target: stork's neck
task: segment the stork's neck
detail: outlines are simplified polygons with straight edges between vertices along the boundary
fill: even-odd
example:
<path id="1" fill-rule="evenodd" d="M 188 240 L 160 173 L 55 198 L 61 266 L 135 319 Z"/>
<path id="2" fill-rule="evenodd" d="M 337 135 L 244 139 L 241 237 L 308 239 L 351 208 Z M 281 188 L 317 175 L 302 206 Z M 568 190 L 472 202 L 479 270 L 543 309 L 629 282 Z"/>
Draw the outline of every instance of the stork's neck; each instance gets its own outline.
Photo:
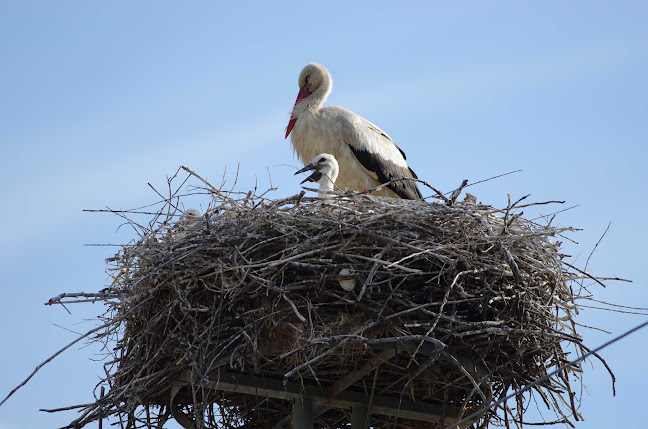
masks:
<path id="1" fill-rule="evenodd" d="M 328 191 L 332 191 L 336 188 L 334 184 L 339 172 L 336 168 L 337 164 L 328 171 L 322 171 L 322 177 L 319 181 L 320 187 L 319 185 L 318 197 L 323 198 L 332 198 L 333 195 L 325 192 Z"/>
<path id="2" fill-rule="evenodd" d="M 334 190 L 334 184 L 332 180 L 326 175 L 324 175 L 320 181 L 320 184 L 318 193 L 318 197 L 321 198 L 331 198 L 333 194 L 329 194 L 325 192 Z"/>
<path id="3" fill-rule="evenodd" d="M 321 108 L 331 91 L 332 87 L 332 80 L 328 77 L 323 79 L 322 83 L 307 97 L 295 106 L 293 116 L 299 117 L 303 113 L 312 113 L 316 112 Z"/>

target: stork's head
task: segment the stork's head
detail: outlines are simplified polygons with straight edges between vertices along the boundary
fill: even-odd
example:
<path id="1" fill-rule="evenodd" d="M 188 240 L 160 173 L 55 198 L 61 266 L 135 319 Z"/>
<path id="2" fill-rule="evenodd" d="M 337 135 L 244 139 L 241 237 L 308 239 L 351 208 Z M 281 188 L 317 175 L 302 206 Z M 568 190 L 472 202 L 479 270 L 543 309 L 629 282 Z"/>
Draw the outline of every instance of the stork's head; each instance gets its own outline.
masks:
<path id="1" fill-rule="evenodd" d="M 315 63 L 310 63 L 301 72 L 298 81 L 298 86 L 302 89 L 308 91 L 309 95 L 319 90 L 321 92 L 325 92 L 324 99 L 328 96 L 332 87 L 332 78 L 325 66 Z"/>
<path id="2" fill-rule="evenodd" d="M 337 178 L 339 171 L 339 166 L 337 160 L 332 154 L 323 153 L 318 155 L 307 165 L 303 168 L 297 171 L 294 175 L 307 171 L 315 170 L 311 175 L 301 182 L 302 184 L 307 181 L 319 183 L 326 181 L 333 184 Z"/>
<path id="3" fill-rule="evenodd" d="M 193 208 L 188 208 L 190 209 L 185 210 L 181 216 L 180 218 L 180 222 L 183 223 L 190 223 L 197 220 L 202 216 L 201 212 L 197 209 Z"/>
<path id="4" fill-rule="evenodd" d="M 332 79 L 330 74 L 324 66 L 316 63 L 310 63 L 300 73 L 298 81 L 298 85 L 300 89 L 293 109 L 289 123 L 286 129 L 286 138 L 288 137 L 298 119 L 299 113 L 304 109 L 313 108 L 318 109 L 324 102 L 330 93 L 332 88 Z"/>

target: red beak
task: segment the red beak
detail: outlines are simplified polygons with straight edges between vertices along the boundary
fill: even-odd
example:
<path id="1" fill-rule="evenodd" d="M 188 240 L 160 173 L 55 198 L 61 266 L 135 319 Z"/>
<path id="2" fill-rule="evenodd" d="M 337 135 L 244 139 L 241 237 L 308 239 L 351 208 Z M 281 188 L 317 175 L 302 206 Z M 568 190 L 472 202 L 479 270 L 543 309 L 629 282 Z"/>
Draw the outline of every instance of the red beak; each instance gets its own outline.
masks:
<path id="1" fill-rule="evenodd" d="M 294 105 L 295 108 L 299 102 L 304 99 L 311 95 L 311 93 L 307 88 L 305 85 L 304 87 L 301 87 Z M 293 116 L 291 116 L 291 118 L 287 127 L 286 130 L 285 138 L 289 138 L 288 137 L 292 130 L 297 120 L 297 117 Z M 294 107 L 293 109 L 294 112 Z"/>

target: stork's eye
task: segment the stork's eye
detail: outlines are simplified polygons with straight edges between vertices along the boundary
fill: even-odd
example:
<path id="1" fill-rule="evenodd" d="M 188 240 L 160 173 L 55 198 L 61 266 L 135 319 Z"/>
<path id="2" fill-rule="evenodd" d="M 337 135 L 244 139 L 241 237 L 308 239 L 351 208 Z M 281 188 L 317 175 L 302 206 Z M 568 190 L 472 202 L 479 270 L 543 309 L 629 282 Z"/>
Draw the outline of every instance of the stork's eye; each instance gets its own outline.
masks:
<path id="1" fill-rule="evenodd" d="M 322 163 L 326 161 L 326 160 L 323 156 L 318 162 L 318 163 Z"/>
<path id="2" fill-rule="evenodd" d="M 308 83 L 311 75 L 309 74 L 310 75 L 306 75 L 305 79 L 305 83 Z"/>

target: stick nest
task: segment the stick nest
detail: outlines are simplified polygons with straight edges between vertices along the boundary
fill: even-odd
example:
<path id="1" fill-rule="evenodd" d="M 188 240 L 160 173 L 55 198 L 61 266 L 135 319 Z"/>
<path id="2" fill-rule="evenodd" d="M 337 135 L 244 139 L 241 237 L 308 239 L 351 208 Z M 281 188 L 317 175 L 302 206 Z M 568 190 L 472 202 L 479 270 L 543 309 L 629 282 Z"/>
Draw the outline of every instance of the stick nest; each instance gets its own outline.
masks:
<path id="1" fill-rule="evenodd" d="M 187 427 L 271 427 L 292 412 L 291 401 L 217 389 L 219 377 L 244 374 L 308 386 L 330 387 L 349 374 L 347 391 L 364 393 L 367 398 L 391 397 L 396 409 L 401 401 L 436 405 L 443 412 L 438 424 L 401 417 L 371 414 L 371 427 L 441 427 L 545 375 L 572 358 L 586 353 L 572 318 L 576 309 L 572 284 L 584 276 L 564 261 L 556 238 L 567 229 L 525 220 L 514 203 L 502 210 L 469 203 L 444 204 L 379 198 L 360 195 L 341 196 L 325 201 L 298 196 L 274 201 L 251 193 L 240 197 L 209 187 L 213 200 L 204 216 L 179 218 L 178 200 L 171 198 L 142 231 L 140 237 L 107 261 L 115 283 L 101 293 L 109 308 L 106 328 L 93 341 L 117 340 L 113 359 L 106 364 L 106 377 L 100 384 L 109 388 L 68 427 L 80 427 L 113 414 L 130 427 L 159 427 L 172 417 Z M 580 382 L 579 365 L 552 376 L 516 398 L 516 405 L 504 404 L 481 415 L 473 427 L 519 424 L 530 397 L 554 411 L 559 422 L 579 417 L 571 383 Z M 342 427 L 349 424 L 350 410 L 332 407 L 315 417 L 318 427 Z M 356 284 L 350 292 L 340 285 Z"/>

